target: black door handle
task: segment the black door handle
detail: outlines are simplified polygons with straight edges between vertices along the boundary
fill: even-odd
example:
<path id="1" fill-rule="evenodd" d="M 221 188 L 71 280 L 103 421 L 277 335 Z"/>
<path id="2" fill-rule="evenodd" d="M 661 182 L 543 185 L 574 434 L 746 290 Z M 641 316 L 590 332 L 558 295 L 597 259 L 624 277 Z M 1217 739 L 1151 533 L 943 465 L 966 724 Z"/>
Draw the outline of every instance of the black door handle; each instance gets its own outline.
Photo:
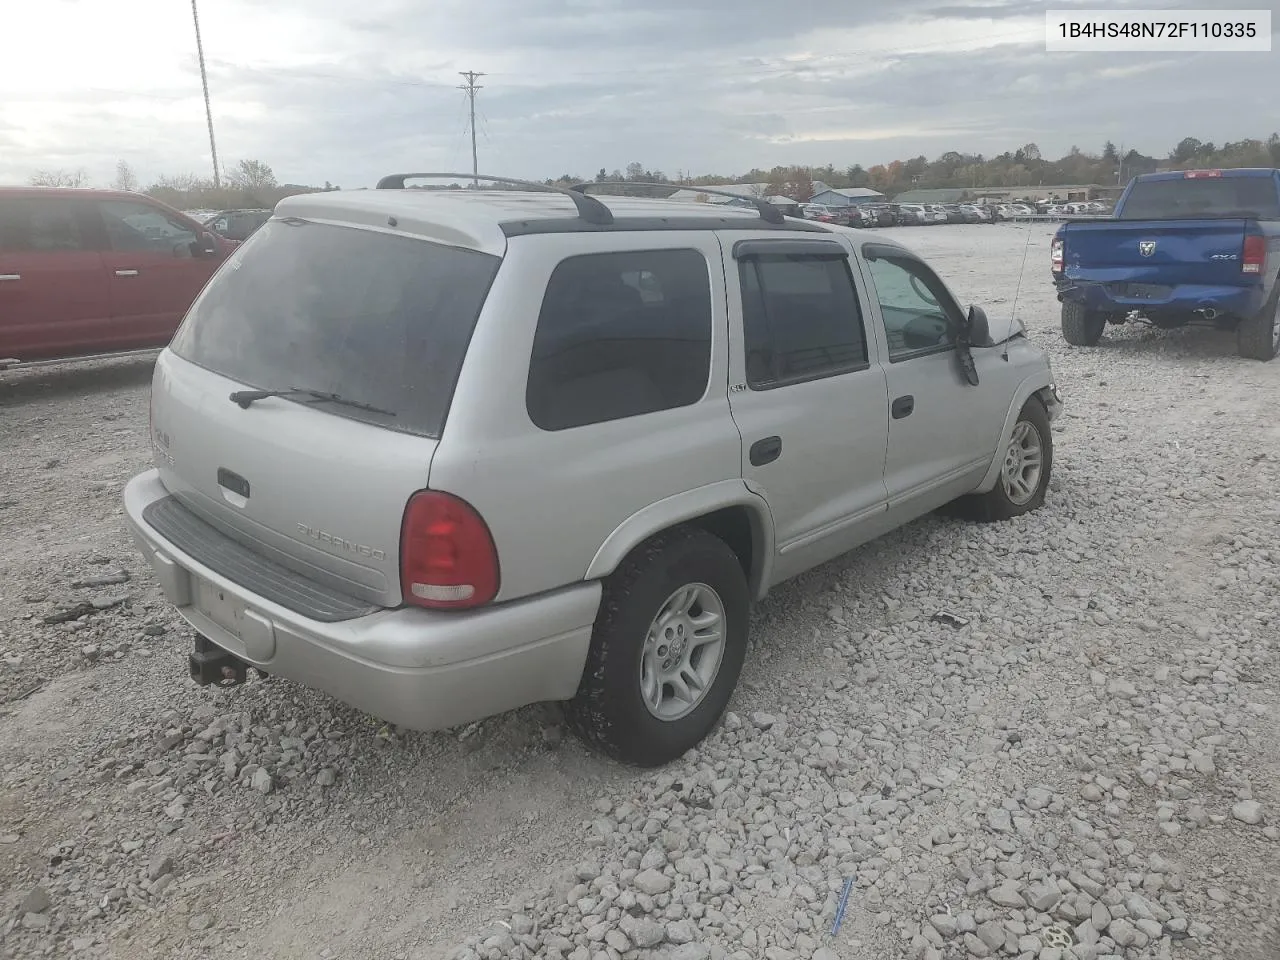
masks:
<path id="1" fill-rule="evenodd" d="M 749 462 L 754 466 L 760 466 L 772 462 L 778 458 L 782 450 L 782 442 L 779 436 L 773 436 L 756 441 L 749 449 Z"/>
<path id="2" fill-rule="evenodd" d="M 910 395 L 906 395 L 895 399 L 892 403 L 891 408 L 891 414 L 894 419 L 901 419 L 910 415 L 914 409 L 914 397 Z"/>

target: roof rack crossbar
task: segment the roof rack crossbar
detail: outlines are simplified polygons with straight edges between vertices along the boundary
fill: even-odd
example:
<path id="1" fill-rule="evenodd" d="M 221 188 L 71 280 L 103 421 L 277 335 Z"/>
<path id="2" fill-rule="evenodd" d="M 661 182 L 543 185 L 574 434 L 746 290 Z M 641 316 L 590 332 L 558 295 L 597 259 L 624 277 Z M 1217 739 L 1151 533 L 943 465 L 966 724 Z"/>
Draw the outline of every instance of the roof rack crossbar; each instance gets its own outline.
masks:
<path id="1" fill-rule="evenodd" d="M 613 216 L 607 206 L 595 198 L 573 190 L 540 182 L 470 173 L 430 172 L 393 174 L 384 176 L 377 182 L 376 189 L 404 189 L 406 179 L 465 179 L 526 187 L 541 191 L 558 193 L 571 199 L 580 218 L 588 223 L 606 226 L 613 223 Z"/>
<path id="2" fill-rule="evenodd" d="M 762 198 L 745 196 L 727 191 L 698 186 L 640 181 L 629 181 L 608 180 L 604 181 L 589 181 L 573 185 L 570 189 L 586 196 L 586 190 L 593 186 L 644 186 L 693 190 L 697 192 L 723 196 L 736 200 L 745 201 L 754 205 L 762 219 L 770 223 L 779 224 L 785 223 L 785 217 L 775 205 Z"/>

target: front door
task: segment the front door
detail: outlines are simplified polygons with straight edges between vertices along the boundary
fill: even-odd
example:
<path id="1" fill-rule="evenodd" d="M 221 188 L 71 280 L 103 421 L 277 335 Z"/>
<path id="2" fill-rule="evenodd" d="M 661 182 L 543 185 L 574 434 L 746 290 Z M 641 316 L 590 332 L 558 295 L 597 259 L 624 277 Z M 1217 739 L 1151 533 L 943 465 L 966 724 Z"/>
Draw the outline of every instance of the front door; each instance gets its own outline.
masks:
<path id="1" fill-rule="evenodd" d="M 864 323 L 863 299 L 845 247 L 834 239 L 797 240 L 724 234 L 730 313 L 743 318 L 742 330 L 731 324 L 730 405 L 743 442 L 743 477 L 768 502 L 772 514 L 778 553 L 771 582 L 776 582 L 851 548 L 866 538 L 865 530 L 887 511 L 883 469 L 887 441 L 885 376 Z"/>
<path id="2" fill-rule="evenodd" d="M 969 385 L 957 360 L 957 336 L 964 317 L 951 292 L 926 264 L 899 248 L 867 243 L 863 251 L 876 311 L 887 338 L 886 371 L 890 412 L 885 478 L 891 505 L 980 482 L 996 450 L 1012 390 L 1008 364 L 1000 360 L 997 349 L 972 349 L 979 376 L 979 385 Z"/>
<path id="3" fill-rule="evenodd" d="M 53 193 L 46 196 L 25 195 L 0 197 L 0 359 L 31 361 L 87 354 L 108 346 L 110 303 L 106 272 L 94 237 L 91 203 L 82 198 Z"/>
<path id="4" fill-rule="evenodd" d="M 113 333 L 119 347 L 163 345 L 170 339 L 187 310 L 220 261 L 218 257 L 203 254 L 200 234 L 194 223 L 179 219 L 161 208 L 141 200 L 121 198 L 96 201 L 106 231 L 110 249 L 103 255 L 111 290 Z"/>

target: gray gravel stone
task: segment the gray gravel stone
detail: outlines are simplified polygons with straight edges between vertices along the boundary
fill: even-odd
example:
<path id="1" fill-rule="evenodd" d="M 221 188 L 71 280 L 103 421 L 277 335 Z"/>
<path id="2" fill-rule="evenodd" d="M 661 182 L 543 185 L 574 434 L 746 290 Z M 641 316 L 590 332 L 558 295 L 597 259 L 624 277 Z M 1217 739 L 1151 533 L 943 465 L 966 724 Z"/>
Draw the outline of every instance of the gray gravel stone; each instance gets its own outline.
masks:
<path id="1" fill-rule="evenodd" d="M 1006 881 L 989 890 L 987 896 L 995 903 L 1001 906 L 1022 908 L 1027 905 L 1021 891 L 1021 885 L 1013 881 Z"/>
<path id="2" fill-rule="evenodd" d="M 1234 805 L 1231 810 L 1231 816 L 1238 821 L 1251 825 L 1256 825 L 1262 823 L 1263 815 L 1261 806 L 1256 800 L 1245 800 Z"/>
<path id="3" fill-rule="evenodd" d="M 42 914 L 52 907 L 52 899 L 47 889 L 41 885 L 31 889 L 24 897 L 18 909 L 21 914 Z"/>
<path id="4" fill-rule="evenodd" d="M 649 896 L 655 896 L 666 892 L 671 889 L 673 883 L 672 879 L 654 869 L 650 868 L 644 870 L 633 879 L 632 884 L 636 889 Z"/>

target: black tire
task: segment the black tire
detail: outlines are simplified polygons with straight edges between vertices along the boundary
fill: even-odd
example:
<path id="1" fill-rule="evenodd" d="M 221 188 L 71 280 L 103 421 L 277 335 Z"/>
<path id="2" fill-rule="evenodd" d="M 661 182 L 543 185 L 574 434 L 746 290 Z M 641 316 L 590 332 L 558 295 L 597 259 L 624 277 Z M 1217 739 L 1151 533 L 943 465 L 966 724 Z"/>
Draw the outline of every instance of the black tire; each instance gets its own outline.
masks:
<path id="1" fill-rule="evenodd" d="M 1068 344 L 1075 346 L 1095 346 L 1100 341 L 1105 327 L 1106 319 L 1105 314 L 1086 309 L 1082 304 L 1068 300 L 1062 303 L 1061 316 L 1061 327 L 1064 338 Z"/>
<path id="2" fill-rule="evenodd" d="M 1002 476 L 998 475 L 995 486 L 985 494 L 977 494 L 963 498 L 958 502 L 963 516 L 979 522 L 1000 522 L 1035 511 L 1043 505 L 1052 474 L 1053 458 L 1053 439 L 1047 411 L 1039 398 L 1033 395 L 1024 405 L 1014 425 L 1015 431 L 1019 424 L 1025 423 L 1038 434 L 1042 455 L 1042 464 L 1039 478 L 1031 497 L 1022 503 L 1011 498 L 1005 487 Z M 996 455 L 1002 462 L 1005 456 L 1006 448 L 1003 442 Z"/>
<path id="3" fill-rule="evenodd" d="M 1241 320 L 1237 328 L 1237 352 L 1240 357 L 1266 362 L 1275 358 L 1280 348 L 1278 328 L 1280 330 L 1280 280 L 1277 280 L 1276 289 L 1268 302 L 1256 316 Z"/>
<path id="4" fill-rule="evenodd" d="M 683 526 L 661 533 L 637 547 L 606 581 L 583 676 L 576 697 L 564 705 L 567 725 L 584 742 L 617 761 L 649 769 L 671 762 L 702 741 L 719 721 L 737 684 L 746 652 L 750 601 L 747 580 L 738 557 L 722 540 L 697 527 Z M 666 600 L 682 585 L 704 583 L 717 593 L 724 609 L 724 646 L 719 668 L 700 703 L 683 718 L 667 721 L 652 715 L 641 696 L 641 657 L 648 629 Z"/>

